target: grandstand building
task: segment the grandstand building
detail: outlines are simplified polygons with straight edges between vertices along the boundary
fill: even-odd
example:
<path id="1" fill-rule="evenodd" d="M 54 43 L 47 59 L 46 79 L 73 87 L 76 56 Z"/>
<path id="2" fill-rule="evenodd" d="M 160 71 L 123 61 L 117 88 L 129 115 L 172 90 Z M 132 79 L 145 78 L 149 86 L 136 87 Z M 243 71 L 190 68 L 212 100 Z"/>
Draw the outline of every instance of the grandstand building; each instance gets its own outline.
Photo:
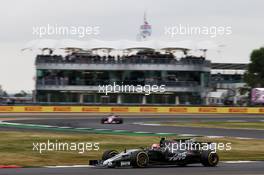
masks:
<path id="1" fill-rule="evenodd" d="M 53 44 L 33 43 L 34 47 L 42 48 L 43 53 L 36 56 L 36 78 L 35 101 L 41 103 L 97 104 L 124 104 L 153 105 L 157 104 L 172 105 L 192 105 L 215 104 L 224 104 L 224 100 L 230 97 L 230 92 L 236 91 L 235 88 L 243 86 L 243 72 L 246 68 L 246 64 L 234 64 L 212 63 L 204 57 L 204 49 L 201 49 L 200 57 L 192 55 L 189 48 L 179 43 L 148 41 L 133 42 L 129 41 L 113 41 L 109 42 L 103 41 L 93 40 L 85 43 L 67 42 L 59 42 L 55 40 Z M 105 93 L 100 91 L 100 85 L 114 85 L 145 86 L 165 86 L 165 92 L 151 92 L 150 94 L 133 92 L 115 92 Z M 58 54 L 54 52 L 58 48 L 63 49 L 66 54 Z M 229 94 L 223 96 L 223 89 L 228 91 Z M 234 93 L 232 97 L 237 96 Z"/>
<path id="2" fill-rule="evenodd" d="M 238 105 L 236 104 L 242 105 L 247 103 L 248 97 L 246 94 L 241 94 L 241 88 L 245 88 L 246 84 L 243 79 L 244 74 L 247 69 L 247 64 L 231 63 L 212 63 L 211 66 L 211 79 L 210 77 L 211 85 L 211 92 L 207 95 L 208 103 L 208 104 L 219 105 L 224 105 L 222 104 L 229 105 Z"/>
<path id="3" fill-rule="evenodd" d="M 188 54 L 189 49 L 177 46 L 171 47 L 176 43 L 168 43 L 158 49 L 154 47 L 158 44 L 147 41 L 143 42 L 122 42 L 114 46 L 104 41 L 103 45 L 90 47 L 88 51 L 84 51 L 84 48 L 68 47 L 63 49 L 67 50 L 67 55 L 57 55 L 52 53 L 51 48 L 49 53 L 37 55 L 36 60 L 36 101 L 47 103 L 58 102 L 62 103 L 101 104 L 182 104 L 202 104 L 206 103 L 205 98 L 209 91 L 211 63 L 202 56 L 197 57 Z M 120 85 L 144 86 L 149 85 L 165 86 L 165 92 L 157 92 L 147 95 L 144 93 L 110 93 L 106 94 L 99 91 L 99 85 L 113 85 L 113 83 Z M 182 57 L 176 57 L 174 52 L 181 52 Z M 110 54 L 118 50 L 120 54 Z M 100 55 L 99 52 L 105 53 Z M 107 49 L 107 53 L 103 52 Z"/>

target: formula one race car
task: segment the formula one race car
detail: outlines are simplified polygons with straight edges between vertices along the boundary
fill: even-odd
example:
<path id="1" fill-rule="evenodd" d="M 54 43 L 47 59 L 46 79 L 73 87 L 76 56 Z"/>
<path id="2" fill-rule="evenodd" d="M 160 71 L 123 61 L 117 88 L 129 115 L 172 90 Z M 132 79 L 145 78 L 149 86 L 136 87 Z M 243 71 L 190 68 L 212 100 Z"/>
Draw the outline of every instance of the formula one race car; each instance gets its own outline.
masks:
<path id="1" fill-rule="evenodd" d="M 101 124 L 122 124 L 123 123 L 123 119 L 118 116 L 112 114 L 109 116 L 101 119 Z"/>
<path id="2" fill-rule="evenodd" d="M 111 168 L 127 166 L 130 166 L 138 168 L 144 168 L 150 165 L 172 165 L 185 166 L 188 164 L 200 163 L 205 166 L 212 167 L 216 166 L 219 162 L 219 158 L 212 144 L 208 142 L 206 147 L 210 149 L 202 150 L 199 148 L 206 143 L 195 142 L 191 139 L 185 140 L 166 140 L 162 138 L 159 144 L 153 144 L 151 148 L 131 149 L 123 151 L 119 153 L 115 150 L 108 150 L 104 152 L 102 156 L 102 160 L 90 160 L 90 165 L 94 165 L 99 166 Z M 180 142 L 182 144 L 192 144 L 193 148 L 191 149 L 180 149 L 175 145 L 179 146 Z"/>

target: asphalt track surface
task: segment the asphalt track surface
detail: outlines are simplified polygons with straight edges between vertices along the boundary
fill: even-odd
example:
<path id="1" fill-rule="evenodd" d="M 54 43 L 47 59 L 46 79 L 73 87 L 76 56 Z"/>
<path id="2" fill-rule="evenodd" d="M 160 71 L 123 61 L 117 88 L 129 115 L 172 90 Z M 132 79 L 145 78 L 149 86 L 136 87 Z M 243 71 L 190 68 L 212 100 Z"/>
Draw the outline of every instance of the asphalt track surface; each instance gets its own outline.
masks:
<path id="1" fill-rule="evenodd" d="M 90 167 L 80 168 L 31 168 L 9 169 L 0 169 L 0 175 L 59 175 L 116 175 L 163 175 L 161 174 L 168 175 L 210 175 L 264 175 L 264 162 L 252 162 L 250 163 L 235 163 L 229 164 L 225 163 L 221 163 L 216 167 L 204 167 L 198 164 L 192 165 L 185 167 L 154 167 L 142 169 L 124 168 L 111 169 Z"/>
<path id="2" fill-rule="evenodd" d="M 9 122 L 24 123 L 29 124 L 36 124 L 58 126 L 63 127 L 84 128 L 107 129 L 120 130 L 124 130 L 140 132 L 168 133 L 185 134 L 191 134 L 205 136 L 225 136 L 234 137 L 249 138 L 264 139 L 264 130 L 244 129 L 230 129 L 208 128 L 187 127 L 169 126 L 160 126 L 144 125 L 144 123 L 171 121 L 184 122 L 210 121 L 224 121 L 228 122 L 232 121 L 249 122 L 264 122 L 263 116 L 257 115 L 236 115 L 235 117 L 232 115 L 200 115 L 172 116 L 164 115 L 159 117 L 143 116 L 128 116 L 130 115 L 124 117 L 124 124 L 119 125 L 115 124 L 101 124 L 100 120 L 103 115 L 91 116 L 87 117 L 79 116 L 73 116 L 69 117 L 63 116 L 57 116 L 46 118 L 41 117 L 37 119 L 30 118 L 26 120 L 22 120 L 8 121 Z"/>
<path id="3" fill-rule="evenodd" d="M 139 125 L 146 122 L 171 121 L 182 121 L 186 122 L 197 121 L 224 121 L 263 122 L 263 116 L 257 115 L 199 115 L 173 116 L 163 115 L 159 117 L 143 116 L 124 116 L 124 124 L 120 125 L 104 125 L 100 124 L 100 118 L 104 116 L 102 114 L 94 116 L 80 116 L 78 115 L 74 116 L 54 115 L 50 114 L 48 117 L 44 116 L 39 116 L 35 119 L 33 115 L 29 116 L 23 115 L 23 117 L 15 121 L 11 120 L 8 122 L 35 124 L 43 124 L 60 126 L 79 127 L 84 127 L 99 128 L 136 131 L 157 132 L 171 132 L 179 134 L 189 134 L 213 136 L 228 136 L 252 138 L 257 138 L 264 139 L 264 130 L 252 130 L 230 129 L 199 128 L 185 127 L 151 126 Z M 130 175 L 134 174 L 139 175 L 161 175 L 159 174 L 174 175 L 180 174 L 183 175 L 205 175 L 209 174 L 224 175 L 264 175 L 264 162 L 249 162 L 247 163 L 220 163 L 218 167 L 209 168 L 201 166 L 200 164 L 194 165 L 190 165 L 186 167 L 152 167 L 144 169 L 136 169 L 126 168 L 110 169 L 91 167 L 77 167 L 73 168 L 71 167 L 49 168 L 29 168 L 7 169 L 0 169 L 0 175 L 36 175 L 34 174 L 43 175 L 89 175 L 108 175 L 112 174 L 119 175 Z M 0 130 L 13 130 L 13 128 L 0 128 Z M 0 119 L 3 118 L 10 118 L 10 114 L 6 116 L 2 115 Z M 1 120 L 6 121 L 6 119 Z"/>

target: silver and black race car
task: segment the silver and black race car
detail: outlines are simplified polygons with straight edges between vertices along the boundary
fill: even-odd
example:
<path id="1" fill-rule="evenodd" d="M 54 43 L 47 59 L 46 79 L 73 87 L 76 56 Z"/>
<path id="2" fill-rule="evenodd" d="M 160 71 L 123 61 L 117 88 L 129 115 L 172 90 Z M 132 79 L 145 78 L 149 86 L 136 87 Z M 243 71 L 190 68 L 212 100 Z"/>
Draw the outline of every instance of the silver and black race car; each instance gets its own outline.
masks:
<path id="1" fill-rule="evenodd" d="M 219 157 L 214 147 L 211 143 L 207 143 L 207 149 L 201 149 L 202 143 L 191 140 L 193 139 L 183 140 L 166 140 L 162 138 L 159 144 L 153 144 L 151 148 L 147 148 L 133 149 L 125 150 L 119 153 L 115 150 L 108 150 L 104 152 L 102 156 L 102 160 L 91 160 L 89 165 L 94 165 L 112 168 L 118 167 L 129 166 L 139 168 L 144 168 L 150 165 L 174 165 L 185 166 L 188 164 L 200 163 L 205 166 L 213 167 L 217 165 L 219 161 Z M 193 148 L 189 147 L 188 149 L 181 149 L 178 147 L 180 143 L 192 144 Z"/>
<path id="2" fill-rule="evenodd" d="M 112 114 L 107 117 L 102 118 L 101 120 L 101 124 L 122 124 L 123 123 L 123 119 L 120 117 L 116 115 Z"/>

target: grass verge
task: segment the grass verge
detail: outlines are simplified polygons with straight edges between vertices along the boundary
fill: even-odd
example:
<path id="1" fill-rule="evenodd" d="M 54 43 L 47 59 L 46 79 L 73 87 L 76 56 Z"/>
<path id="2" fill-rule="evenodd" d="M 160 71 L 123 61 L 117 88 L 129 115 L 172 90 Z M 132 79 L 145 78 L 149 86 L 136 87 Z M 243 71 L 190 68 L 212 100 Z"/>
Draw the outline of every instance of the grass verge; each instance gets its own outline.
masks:
<path id="1" fill-rule="evenodd" d="M 131 148 L 146 147 L 154 143 L 158 143 L 160 138 L 161 137 L 149 136 L 136 136 L 114 135 L 97 134 L 77 133 L 50 132 L 42 131 L 25 131 L 21 132 L 17 131 L 0 131 L 0 165 L 10 165 L 33 166 L 62 165 L 83 164 L 87 164 L 89 159 L 99 159 L 105 149 L 113 149 L 122 150 L 125 148 Z M 223 143 L 232 142 L 232 150 L 227 152 L 219 152 L 221 160 L 264 160 L 264 140 L 242 140 L 231 138 L 210 139 L 202 138 L 197 139 L 206 139 L 206 141 L 225 142 Z M 41 154 L 37 151 L 33 151 L 33 142 L 48 142 L 46 140 L 62 142 L 100 142 L 100 151 L 91 151 L 81 154 L 76 151 L 46 151 Z"/>
<path id="2" fill-rule="evenodd" d="M 162 122 L 158 124 L 161 124 L 163 126 L 178 126 L 195 127 L 199 127 L 212 128 L 216 128 L 233 129 L 251 129 L 264 130 L 264 122 L 221 122 L 213 121 L 211 122 Z"/>

